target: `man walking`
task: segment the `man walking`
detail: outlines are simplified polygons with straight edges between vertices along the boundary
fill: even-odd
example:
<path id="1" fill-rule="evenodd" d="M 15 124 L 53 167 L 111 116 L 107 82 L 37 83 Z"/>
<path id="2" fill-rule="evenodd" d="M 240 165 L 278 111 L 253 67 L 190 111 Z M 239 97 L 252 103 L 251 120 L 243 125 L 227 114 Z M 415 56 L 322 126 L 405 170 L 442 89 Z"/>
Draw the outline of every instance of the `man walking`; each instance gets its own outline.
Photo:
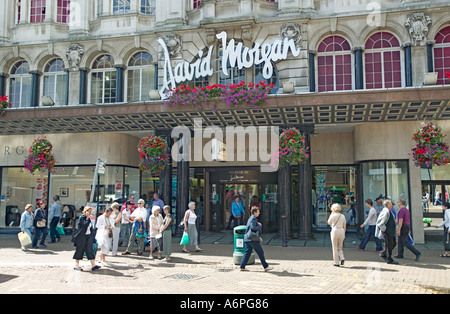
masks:
<path id="1" fill-rule="evenodd" d="M 362 230 L 367 224 L 368 228 L 365 235 L 365 236 L 361 242 L 356 248 L 360 250 L 364 251 L 367 244 L 370 238 L 373 237 L 375 241 L 376 245 L 376 252 L 379 253 L 382 251 L 382 244 L 380 239 L 375 236 L 375 232 L 377 219 L 377 212 L 375 208 L 373 206 L 373 202 L 370 198 L 365 201 L 365 205 L 369 208 L 369 213 L 367 218 L 364 222 L 361 226 L 360 226 Z"/>
<path id="2" fill-rule="evenodd" d="M 411 223 L 410 212 L 406 207 L 406 202 L 403 198 L 398 201 L 398 205 L 400 208 L 398 215 L 398 225 L 397 236 L 399 237 L 398 250 L 398 254 L 395 258 L 404 258 L 404 248 L 407 247 L 416 257 L 415 261 L 419 261 L 420 257 L 421 257 L 422 253 L 416 249 L 414 245 L 409 242 L 409 234 L 411 229 L 410 226 Z"/>
<path id="3" fill-rule="evenodd" d="M 386 199 L 383 203 L 384 207 L 379 216 L 376 223 L 376 237 L 380 238 L 385 240 L 385 248 L 384 252 L 379 255 L 386 260 L 388 264 L 399 264 L 392 257 L 392 251 L 396 244 L 396 225 L 394 216 L 391 211 L 393 207 L 392 201 Z"/>
<path id="4" fill-rule="evenodd" d="M 56 229 L 60 219 L 62 209 L 58 201 L 60 199 L 56 196 L 55 195 L 52 199 L 52 204 L 49 210 L 49 218 L 48 216 L 50 223 L 50 234 L 51 242 L 49 243 L 55 243 L 57 238 L 59 242 L 62 239 Z"/>

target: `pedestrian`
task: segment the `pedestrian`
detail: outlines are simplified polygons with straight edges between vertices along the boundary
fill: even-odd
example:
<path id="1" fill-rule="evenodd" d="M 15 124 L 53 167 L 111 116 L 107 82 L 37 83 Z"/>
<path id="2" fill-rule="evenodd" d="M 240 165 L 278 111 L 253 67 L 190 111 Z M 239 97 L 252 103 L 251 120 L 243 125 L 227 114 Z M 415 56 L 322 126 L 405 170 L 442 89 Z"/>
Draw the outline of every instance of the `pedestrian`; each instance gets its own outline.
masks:
<path id="1" fill-rule="evenodd" d="M 398 221 L 398 227 L 397 231 L 398 241 L 398 255 L 394 258 L 404 258 L 404 248 L 407 247 L 416 257 L 415 261 L 419 261 L 422 254 L 419 250 L 417 250 L 413 244 L 409 240 L 409 236 L 411 229 L 411 220 L 410 211 L 406 207 L 406 199 L 401 199 L 397 202 L 400 209 L 397 215 Z"/>
<path id="2" fill-rule="evenodd" d="M 442 242 L 444 245 L 444 254 L 440 255 L 442 257 L 450 257 L 450 244 L 449 246 L 450 238 L 450 204 L 446 202 L 444 202 L 442 206 L 444 213 L 444 219 L 442 223 L 436 226 L 436 228 L 439 228 L 444 227 L 444 231 L 443 235 Z"/>
<path id="3" fill-rule="evenodd" d="M 125 209 L 122 210 L 121 215 L 122 219 L 121 217 L 120 236 L 119 245 L 127 247 L 129 243 L 129 240 L 131 235 L 131 231 L 133 224 L 134 223 L 130 220 L 132 203 L 130 202 L 126 202 L 129 204 L 125 204 Z"/>
<path id="4" fill-rule="evenodd" d="M 198 246 L 198 234 L 196 226 L 196 221 L 197 217 L 195 211 L 195 209 L 196 203 L 191 201 L 188 205 L 189 210 L 186 210 L 183 221 L 184 223 L 184 229 L 188 234 L 189 240 L 189 244 L 190 246 L 194 246 L 196 252 L 202 251 Z M 187 245 L 184 245 L 182 252 L 186 253 L 190 252 L 187 249 Z"/>
<path id="5" fill-rule="evenodd" d="M 97 232 L 96 238 L 101 248 L 100 261 L 102 265 L 106 265 L 106 256 L 110 252 L 113 235 L 113 230 L 115 229 L 115 225 L 114 220 L 112 216 L 113 209 L 110 207 L 105 210 L 103 214 L 97 218 L 96 226 Z"/>
<path id="6" fill-rule="evenodd" d="M 238 220 L 240 225 L 243 225 L 243 218 L 245 215 L 245 211 L 241 202 L 240 203 L 240 198 L 237 194 L 235 197 L 235 200 L 232 204 L 232 211 L 234 223 L 234 227 L 238 226 Z"/>
<path id="7" fill-rule="evenodd" d="M 112 243 L 112 254 L 113 256 L 117 256 L 118 247 L 121 229 L 121 226 L 122 214 L 120 210 L 120 204 L 116 202 L 111 205 L 111 207 L 113 210 L 111 217 L 113 218 L 114 222 L 113 236 Z"/>
<path id="8" fill-rule="evenodd" d="M 150 243 L 150 253 L 149 258 L 153 260 L 153 249 L 157 247 L 157 253 L 158 259 L 161 259 L 161 249 L 160 245 L 159 240 L 162 236 L 160 232 L 161 228 L 163 224 L 163 219 L 161 214 L 160 213 L 160 207 L 156 205 L 152 205 L 152 214 L 150 217 L 150 225 L 149 229 L 150 235 L 149 233 Z"/>
<path id="9" fill-rule="evenodd" d="M 46 248 L 45 241 L 48 232 L 47 229 L 47 212 L 45 208 L 46 204 L 43 200 L 38 203 L 39 206 L 35 211 L 34 223 L 33 224 L 35 228 L 35 233 L 33 238 L 32 247 L 33 248 L 37 249 L 38 248 L 37 244 L 40 239 L 40 247 L 42 248 Z M 42 234 L 42 239 L 41 237 Z"/>
<path id="10" fill-rule="evenodd" d="M 52 204 L 49 210 L 49 214 L 50 230 L 50 234 L 51 242 L 49 243 L 55 243 L 57 238 L 58 239 L 58 243 L 61 239 L 61 237 L 56 228 L 59 222 L 61 214 L 62 209 L 58 201 L 58 197 L 54 196 L 52 199 Z"/>
<path id="11" fill-rule="evenodd" d="M 133 222 L 133 227 L 132 227 L 128 245 L 126 251 L 121 254 L 124 255 L 129 255 L 133 248 L 135 243 L 136 238 L 138 241 L 138 251 L 137 255 L 139 256 L 143 254 L 145 242 L 145 223 L 147 215 L 147 211 L 146 211 L 145 207 L 139 207 L 134 210 L 130 216 L 130 220 Z M 131 204 L 127 201 L 127 207 Z"/>
<path id="12" fill-rule="evenodd" d="M 32 229 L 34 219 L 32 214 L 33 206 L 32 204 L 27 204 L 25 207 L 25 211 L 22 213 L 20 223 L 20 228 L 23 233 L 27 233 L 29 235 L 30 239 L 32 238 L 32 234 L 31 227 Z M 22 251 L 26 251 L 26 248 L 23 246 L 21 246 Z"/>
<path id="13" fill-rule="evenodd" d="M 165 215 L 163 222 L 163 224 L 160 230 L 161 235 L 162 233 L 163 250 L 162 254 L 165 256 L 164 261 L 170 261 L 172 241 L 172 225 L 173 221 L 171 213 L 171 209 L 169 205 L 165 205 L 163 209 L 163 211 Z"/>
<path id="14" fill-rule="evenodd" d="M 246 226 L 246 231 L 244 237 L 245 250 L 240 266 L 240 271 L 249 271 L 245 268 L 248 262 L 253 250 L 257 253 L 263 267 L 266 272 L 273 269 L 266 261 L 263 249 L 261 245 L 262 239 L 260 236 L 262 229 L 262 225 L 257 219 L 260 214 L 260 208 L 255 206 L 251 208 L 251 215 L 248 220 Z"/>
<path id="15" fill-rule="evenodd" d="M 334 266 L 341 267 L 339 266 L 344 265 L 345 260 L 343 252 L 343 245 L 345 237 L 346 229 L 346 221 L 345 216 L 341 213 L 342 209 L 340 205 L 335 203 L 331 207 L 332 212 L 328 220 L 328 225 L 332 225 L 332 229 L 330 235 L 332 244 L 333 258 L 334 262 Z"/>
<path id="16" fill-rule="evenodd" d="M 122 212 L 126 207 L 127 209 L 127 202 L 130 202 L 132 204 L 131 208 L 131 212 L 132 214 L 137 207 L 134 202 L 135 196 L 132 194 L 131 193 L 128 197 L 128 199 L 122 206 Z"/>
<path id="17" fill-rule="evenodd" d="M 153 211 L 153 206 L 159 206 L 160 208 L 160 212 L 164 207 L 164 202 L 160 197 L 158 193 L 154 193 L 153 196 L 152 209 Z"/>
<path id="18" fill-rule="evenodd" d="M 95 255 L 94 250 L 95 232 L 90 217 L 92 211 L 92 207 L 87 206 L 82 210 L 82 215 L 79 219 L 78 228 L 73 235 L 72 242 L 74 242 L 74 246 L 76 247 L 73 259 L 75 259 L 76 263 L 74 270 L 83 271 L 78 262 L 83 259 L 83 256 L 85 253 L 87 258 L 90 262 L 92 271 L 99 269 L 101 266 L 95 264 Z"/>
<path id="19" fill-rule="evenodd" d="M 391 200 L 387 199 L 382 202 L 384 207 L 377 219 L 376 228 L 376 236 L 381 239 L 384 239 L 385 243 L 385 247 L 384 251 L 379 255 L 386 260 L 388 264 L 397 264 L 399 263 L 392 258 L 392 252 L 396 244 L 396 224 L 394 215 L 391 210 L 393 208 L 393 204 Z"/>
<path id="20" fill-rule="evenodd" d="M 381 253 L 382 249 L 382 243 L 380 239 L 375 236 L 376 223 L 377 219 L 377 212 L 375 208 L 373 207 L 373 203 L 372 199 L 368 199 L 365 201 L 365 205 L 369 208 L 369 212 L 368 216 L 364 222 L 361 226 L 360 226 L 362 230 L 366 226 L 368 226 L 364 237 L 360 244 L 356 247 L 358 249 L 364 251 L 367 244 L 369 240 L 373 237 L 376 244 L 376 251 L 377 253 Z"/>

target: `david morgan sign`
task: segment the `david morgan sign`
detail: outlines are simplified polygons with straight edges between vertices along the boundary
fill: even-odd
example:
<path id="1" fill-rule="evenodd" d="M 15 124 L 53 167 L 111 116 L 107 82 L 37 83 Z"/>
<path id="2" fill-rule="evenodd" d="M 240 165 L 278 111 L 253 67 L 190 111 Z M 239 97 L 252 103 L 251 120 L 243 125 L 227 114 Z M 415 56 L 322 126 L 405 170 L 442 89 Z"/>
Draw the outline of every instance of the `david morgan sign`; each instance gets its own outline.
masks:
<path id="1" fill-rule="evenodd" d="M 227 32 L 220 33 L 215 35 L 221 41 L 222 51 L 221 62 L 222 68 L 218 70 L 228 77 L 229 67 L 241 69 L 246 68 L 250 68 L 255 65 L 263 64 L 263 77 L 268 80 L 273 76 L 273 63 L 287 59 L 289 52 L 295 57 L 299 56 L 301 48 L 297 48 L 294 39 L 285 38 L 284 41 L 280 39 L 271 44 L 265 43 L 264 44 L 256 43 L 252 48 L 246 47 L 240 42 L 236 44 L 234 39 L 229 40 L 227 45 Z M 163 81 L 163 85 L 160 91 L 161 98 L 164 98 L 165 92 L 177 86 L 178 84 L 202 77 L 212 76 L 214 72 L 211 66 L 214 46 L 209 47 L 206 57 L 201 49 L 198 53 L 198 59 L 192 63 L 182 61 L 172 68 L 171 60 L 168 48 L 163 39 L 159 38 L 157 42 L 162 46 L 164 54 Z"/>

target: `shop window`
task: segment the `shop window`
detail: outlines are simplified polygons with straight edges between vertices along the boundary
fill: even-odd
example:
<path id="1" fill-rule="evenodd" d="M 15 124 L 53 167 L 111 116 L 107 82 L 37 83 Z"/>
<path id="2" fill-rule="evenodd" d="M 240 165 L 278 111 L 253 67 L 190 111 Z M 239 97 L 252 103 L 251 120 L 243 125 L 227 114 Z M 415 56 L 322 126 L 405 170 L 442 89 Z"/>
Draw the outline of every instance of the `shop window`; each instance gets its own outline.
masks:
<path id="1" fill-rule="evenodd" d="M 439 31 L 435 38 L 434 55 L 434 67 L 436 72 L 438 72 L 438 76 L 437 85 L 449 85 L 450 83 L 446 76 L 443 74 L 446 72 L 450 72 L 450 26 L 448 26 Z"/>
<path id="2" fill-rule="evenodd" d="M 24 61 L 20 61 L 14 65 L 10 73 L 10 100 L 13 108 L 31 107 L 31 76 L 29 73 L 29 64 Z"/>
<path id="3" fill-rule="evenodd" d="M 241 81 L 245 81 L 245 68 L 239 69 L 236 67 L 232 68 L 228 60 L 227 63 L 226 67 L 228 70 L 228 75 L 225 75 L 221 69 L 223 68 L 222 61 L 223 50 L 224 49 L 220 48 L 219 53 L 219 65 L 218 69 L 220 69 L 219 72 L 219 80 L 220 84 L 225 85 L 237 84 L 241 82 Z"/>
<path id="4" fill-rule="evenodd" d="M 68 24 L 70 21 L 70 0 L 58 0 L 57 3 L 57 22 L 60 23 Z"/>
<path id="5" fill-rule="evenodd" d="M 393 88 L 397 88 L 402 87 L 401 49 L 399 41 L 393 34 L 386 32 L 380 32 L 372 35 L 366 42 L 364 55 L 365 59 L 365 83 L 366 89 Z"/>
<path id="6" fill-rule="evenodd" d="M 320 44 L 318 48 L 317 59 L 318 87 L 318 92 L 341 90 L 352 90 L 352 61 L 351 48 L 348 42 L 345 38 L 338 36 L 331 36 L 324 39 Z"/>
<path id="7" fill-rule="evenodd" d="M 44 21 L 46 12 L 46 0 L 31 0 L 30 9 L 30 23 L 39 23 Z"/>
<path id="8" fill-rule="evenodd" d="M 45 66 L 43 78 L 44 85 L 43 92 L 43 96 L 49 96 L 52 98 L 56 105 L 63 105 L 66 103 L 67 83 L 67 74 L 64 70 L 64 63 L 62 59 L 53 59 Z"/>
<path id="9" fill-rule="evenodd" d="M 151 15 L 155 15 L 156 9 L 156 0 L 141 0 L 141 7 L 140 12 L 144 14 Z"/>
<path id="10" fill-rule="evenodd" d="M 140 52 L 132 56 L 128 64 L 128 69 L 127 76 L 128 74 L 127 85 L 127 98 L 129 102 L 136 101 L 145 101 L 150 99 L 149 94 L 150 90 L 157 89 L 157 81 L 155 64 L 152 57 L 149 53 L 145 52 Z"/>
<path id="11" fill-rule="evenodd" d="M 91 74 L 90 103 L 114 103 L 116 100 L 116 90 L 117 76 L 116 71 L 114 67 L 114 58 L 109 55 L 102 55 L 95 60 L 92 69 Z"/>

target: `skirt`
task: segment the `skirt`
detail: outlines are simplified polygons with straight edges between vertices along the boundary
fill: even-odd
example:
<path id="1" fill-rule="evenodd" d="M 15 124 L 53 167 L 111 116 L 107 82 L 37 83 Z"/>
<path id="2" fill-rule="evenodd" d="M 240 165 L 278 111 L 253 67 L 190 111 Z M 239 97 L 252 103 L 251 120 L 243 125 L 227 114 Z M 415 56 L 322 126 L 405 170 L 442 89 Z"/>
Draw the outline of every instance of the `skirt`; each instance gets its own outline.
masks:
<path id="1" fill-rule="evenodd" d="M 197 229 L 195 224 L 188 224 L 188 230 L 187 230 L 189 238 L 189 245 L 192 246 L 197 246 L 198 244 L 198 236 Z"/>

